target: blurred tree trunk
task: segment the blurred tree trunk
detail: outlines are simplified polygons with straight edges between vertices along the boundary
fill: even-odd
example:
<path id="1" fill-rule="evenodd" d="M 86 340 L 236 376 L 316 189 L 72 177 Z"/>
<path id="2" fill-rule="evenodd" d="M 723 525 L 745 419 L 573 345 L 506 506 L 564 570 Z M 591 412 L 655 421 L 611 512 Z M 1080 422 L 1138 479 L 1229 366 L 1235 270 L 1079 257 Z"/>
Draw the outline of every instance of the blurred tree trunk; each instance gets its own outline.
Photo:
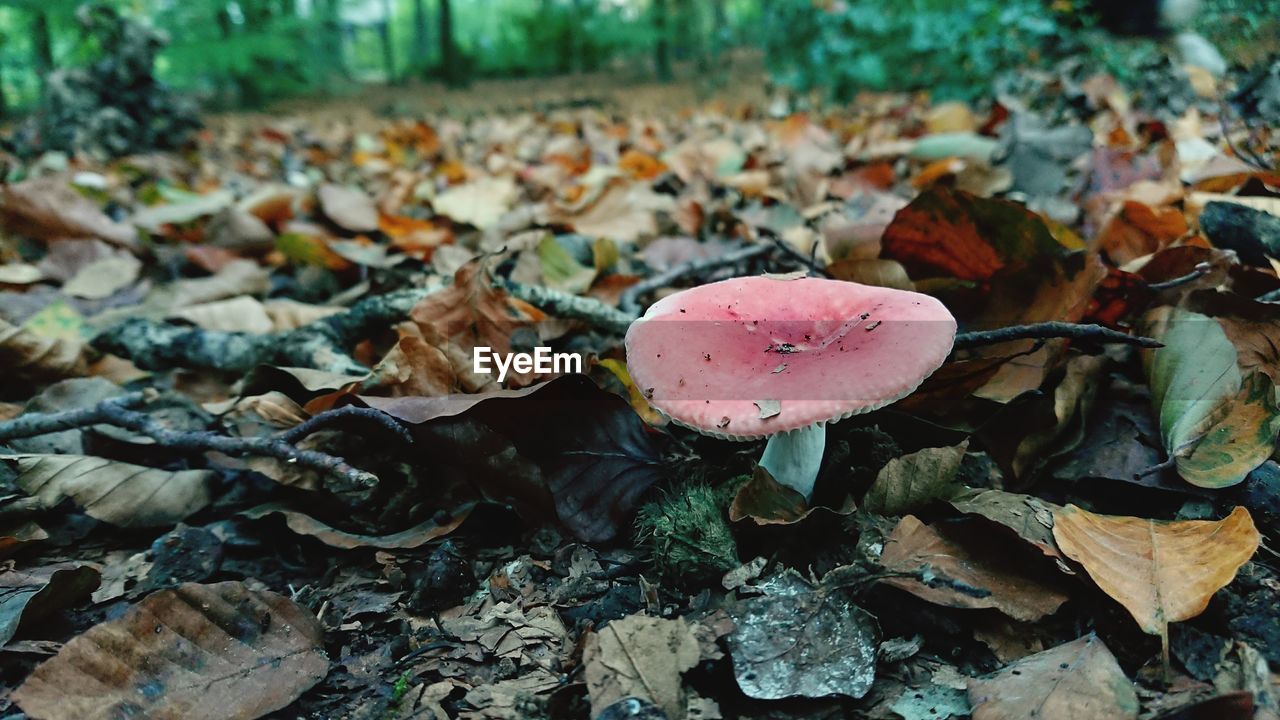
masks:
<path id="1" fill-rule="evenodd" d="M 728 25 L 725 4 L 725 0 L 712 0 L 712 22 L 710 44 L 710 53 L 714 65 L 723 51 L 728 32 Z"/>
<path id="2" fill-rule="evenodd" d="M 54 62 L 48 12 L 43 9 L 33 9 L 31 26 L 34 68 L 43 90 L 49 74 L 54 70 Z"/>
<path id="3" fill-rule="evenodd" d="M 654 58 L 656 74 L 660 81 L 666 82 L 672 80 L 672 72 L 668 32 L 669 18 L 669 0 L 654 0 L 652 8 L 655 37 L 654 52 Z"/>
<path id="4" fill-rule="evenodd" d="M 438 32 L 440 40 L 442 76 L 447 86 L 452 86 L 460 84 L 462 80 L 462 69 L 459 64 L 460 60 L 457 46 L 454 40 L 453 31 L 451 0 L 440 0 L 438 12 Z"/>
<path id="5" fill-rule="evenodd" d="M 425 0 L 413 0 L 414 43 L 413 62 L 419 69 L 427 67 L 430 61 L 430 30 Z"/>
<path id="6" fill-rule="evenodd" d="M 382 48 L 385 81 L 389 85 L 396 84 L 395 60 L 393 44 L 391 33 L 393 7 L 392 0 L 382 0 L 383 18 L 378 27 Z"/>

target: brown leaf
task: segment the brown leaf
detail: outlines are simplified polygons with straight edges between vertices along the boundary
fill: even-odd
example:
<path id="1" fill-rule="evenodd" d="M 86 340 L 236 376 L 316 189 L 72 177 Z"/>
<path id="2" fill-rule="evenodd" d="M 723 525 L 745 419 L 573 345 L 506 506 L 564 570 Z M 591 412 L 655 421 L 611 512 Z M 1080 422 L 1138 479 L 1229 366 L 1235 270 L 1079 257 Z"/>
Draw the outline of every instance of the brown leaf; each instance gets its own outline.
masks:
<path id="1" fill-rule="evenodd" d="M 994 608 L 1017 620 L 1034 621 L 1053 613 L 1069 598 L 1064 593 L 1014 567 L 1015 559 L 991 546 L 982 552 L 972 551 L 909 514 L 901 520 L 886 540 L 880 562 L 887 570 L 906 573 L 926 572 L 947 582 L 929 585 L 914 578 L 890 578 L 882 582 L 909 592 L 926 601 L 949 607 L 974 609 Z"/>
<path id="2" fill-rule="evenodd" d="M 974 720 L 1024 720 L 1031 717 L 1040 720 L 1132 720 L 1137 717 L 1139 706 L 1136 691 L 1112 654 L 1096 636 L 1092 634 L 1025 658 L 1006 667 L 990 678 L 969 680 L 969 697 L 972 704 Z"/>
<path id="3" fill-rule="evenodd" d="M 466 520 L 474 508 L 474 503 L 467 503 L 448 514 L 439 513 L 426 521 L 402 531 L 385 535 L 367 535 L 347 532 L 335 528 L 306 514 L 280 504 L 262 505 L 242 512 L 246 517 L 257 519 L 275 514 L 282 516 L 290 530 L 300 534 L 310 536 L 331 547 L 343 549 L 374 548 L 389 550 L 413 549 L 450 534 Z"/>
<path id="4" fill-rule="evenodd" d="M 542 312 L 527 304 L 509 297 L 506 292 L 492 287 L 482 261 L 472 261 L 458 270 L 451 285 L 426 297 L 409 314 L 418 326 L 425 341 L 435 346 L 450 360 L 456 373 L 463 378 L 472 375 L 473 359 L 476 347 L 489 347 L 494 354 L 510 353 L 513 334 L 546 317 Z M 513 372 L 507 375 L 506 382 L 526 386 L 535 376 L 531 373 L 518 374 Z M 496 381 L 496 370 L 491 377 Z"/>
<path id="5" fill-rule="evenodd" d="M 960 487 L 955 479 L 968 446 L 967 441 L 957 446 L 938 448 L 927 448 L 890 460 L 879 472 L 876 479 L 864 496 L 862 506 L 869 512 L 886 515 L 900 515 L 936 500 L 944 500 L 953 495 Z"/>
<path id="6" fill-rule="evenodd" d="M 152 594 L 119 618 L 95 626 L 68 642 L 57 655 L 40 665 L 12 695 L 13 701 L 34 720 L 103 720 L 124 716 L 152 718 L 156 720 L 211 720 L 227 718 L 250 720 L 285 707 L 326 675 L 330 666 L 322 648 L 323 631 L 315 617 L 291 601 L 275 593 L 250 590 L 238 581 L 208 585 L 190 584 Z"/>
<path id="7" fill-rule="evenodd" d="M 1154 208 L 1135 201 L 1126 201 L 1119 212 L 1114 215 L 1103 228 L 1097 238 L 1098 248 L 1105 253 L 1114 264 L 1123 265 L 1167 247 L 1188 232 L 1188 226 L 1181 210 L 1172 207 Z"/>
<path id="8" fill-rule="evenodd" d="M 1156 521 L 1142 518 L 1098 515 L 1070 505 L 1054 513 L 1054 537 L 1063 553 L 1081 564 L 1102 590 L 1127 608 L 1144 632 L 1167 639 L 1168 623 L 1192 619 L 1204 611 L 1213 595 L 1232 581 L 1238 571 L 1252 556 L 1262 540 L 1247 509 L 1239 506 L 1224 520 Z"/>
<path id="9" fill-rule="evenodd" d="M 807 517 L 813 511 L 808 506 L 804 495 L 793 489 L 777 482 L 766 469 L 756 466 L 751 479 L 737 491 L 729 511 L 729 518 L 733 523 L 749 517 L 758 525 L 781 524 L 793 524 Z"/>
<path id="10" fill-rule="evenodd" d="M 379 229 L 379 215 L 373 200 L 363 191 L 330 183 L 321 186 L 317 192 L 317 197 L 322 211 L 326 217 L 341 229 L 354 233 L 370 233 Z"/>
<path id="11" fill-rule="evenodd" d="M 0 572 L 0 646 L 4 646 L 23 626 L 30 628 L 33 624 L 57 611 L 88 599 L 90 595 L 99 585 L 100 575 L 98 571 L 86 565 L 76 565 L 67 563 L 36 569 L 30 572 L 11 570 Z"/>
<path id="12" fill-rule="evenodd" d="M 7 558 L 29 543 L 47 539 L 49 534 L 34 522 L 26 521 L 14 525 L 6 524 L 0 525 L 0 560 Z"/>
<path id="13" fill-rule="evenodd" d="M 970 491 L 949 501 L 951 505 L 961 512 L 977 515 L 1008 528 L 1049 557 L 1061 557 L 1053 538 L 1053 512 L 1061 507 L 1032 496 L 990 489 Z"/>
<path id="14" fill-rule="evenodd" d="M 593 715 L 615 701 L 631 696 L 647 700 L 662 708 L 668 718 L 682 718 L 686 716 L 685 702 L 686 694 L 681 678 L 682 673 L 694 667 L 702 656 L 699 645 L 689 624 L 682 619 L 667 619 L 633 615 L 610 622 L 603 630 L 588 634 L 583 649 L 584 674 Z"/>
<path id="15" fill-rule="evenodd" d="M 77 455 L 33 454 L 0 455 L 0 460 L 15 462 L 18 468 L 17 485 L 36 498 L 45 507 L 53 507 L 69 497 L 91 517 L 121 527 L 147 527 L 172 525 L 206 506 L 212 500 L 211 483 L 215 473 L 207 470 L 168 471 L 100 458 Z"/>
<path id="16" fill-rule="evenodd" d="M 915 278 L 943 276 L 967 280 L 986 280 L 1002 269 L 1019 267 L 1062 254 L 1065 250 L 1054 239 L 1042 219 L 1019 205 L 1010 201 L 980 198 L 965 192 L 934 186 L 920 195 L 897 214 L 885 230 L 882 241 L 884 257 L 901 262 Z"/>
<path id="17" fill-rule="evenodd" d="M 46 241 L 65 239 L 97 238 L 136 252 L 140 249 L 136 232 L 132 227 L 115 222 L 99 209 L 97 205 L 74 190 L 66 176 L 48 176 L 3 186 L 3 223 L 10 231 Z"/>
<path id="18" fill-rule="evenodd" d="M 86 375 L 88 369 L 83 344 L 60 338 L 44 337 L 22 327 L 12 325 L 0 318 L 0 371 L 4 372 L 9 380 L 28 380 L 45 381 Z"/>

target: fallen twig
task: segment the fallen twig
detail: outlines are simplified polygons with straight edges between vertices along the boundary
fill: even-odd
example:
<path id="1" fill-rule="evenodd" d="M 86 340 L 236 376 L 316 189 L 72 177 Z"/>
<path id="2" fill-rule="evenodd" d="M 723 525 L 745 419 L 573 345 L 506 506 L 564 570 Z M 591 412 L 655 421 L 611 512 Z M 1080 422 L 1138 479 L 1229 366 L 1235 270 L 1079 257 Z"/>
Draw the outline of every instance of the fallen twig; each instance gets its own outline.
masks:
<path id="1" fill-rule="evenodd" d="M 142 319 L 131 319 L 107 329 L 93 339 L 92 344 L 96 349 L 129 359 L 141 369 L 160 370 L 174 367 L 215 369 L 243 373 L 263 364 L 312 368 L 343 375 L 361 375 L 369 370 L 348 356 L 345 349 L 373 330 L 380 329 L 404 318 L 416 304 L 439 288 L 432 287 L 401 290 L 363 299 L 346 310 L 293 330 L 262 334 L 220 332 Z"/>
<path id="2" fill-rule="evenodd" d="M 1153 290 L 1160 291 L 1169 290 L 1194 281 L 1208 274 L 1212 271 L 1212 267 L 1208 262 L 1203 262 L 1196 265 L 1192 272 L 1166 281 L 1148 284 L 1148 287 Z"/>
<path id="3" fill-rule="evenodd" d="M 985 331 L 976 331 L 956 334 L 953 349 L 965 349 L 1015 340 L 1065 338 L 1097 342 L 1112 342 L 1150 348 L 1162 347 L 1161 343 L 1151 338 L 1131 335 L 1098 325 L 1054 321 L 1014 326 Z"/>
<path id="4" fill-rule="evenodd" d="M 86 427 L 106 422 L 102 406 L 106 401 L 128 409 L 143 404 L 148 399 L 145 393 L 139 392 L 111 398 L 94 406 L 54 413 L 28 413 L 4 422 L 0 422 L 0 444 L 10 440 L 54 433 Z"/>
<path id="5" fill-rule="evenodd" d="M 506 282 L 505 289 L 514 297 L 535 306 L 553 316 L 582 321 L 595 328 L 612 333 L 623 334 L 634 319 L 634 315 L 629 314 L 593 298 L 574 295 L 566 292 L 540 286 Z"/>
<path id="6" fill-rule="evenodd" d="M 368 419 L 378 411 L 365 408 L 342 408 L 322 413 L 288 431 L 275 436 L 250 438 L 221 435 L 210 431 L 177 431 L 166 428 L 148 414 L 131 409 L 145 401 L 145 393 L 136 393 L 105 400 L 91 407 L 55 413 L 31 413 L 0 424 L 0 442 L 100 424 L 107 424 L 150 437 L 161 447 L 177 451 L 198 452 L 214 451 L 236 457 L 255 456 L 272 458 L 334 475 L 359 487 L 372 487 L 378 479 L 372 474 L 349 465 L 344 459 L 323 452 L 298 448 L 293 444 L 319 429 L 340 419 L 358 416 Z M 410 439 L 404 428 L 388 418 L 390 423 L 378 419 L 378 425 L 390 429 L 393 424 L 400 439 Z"/>

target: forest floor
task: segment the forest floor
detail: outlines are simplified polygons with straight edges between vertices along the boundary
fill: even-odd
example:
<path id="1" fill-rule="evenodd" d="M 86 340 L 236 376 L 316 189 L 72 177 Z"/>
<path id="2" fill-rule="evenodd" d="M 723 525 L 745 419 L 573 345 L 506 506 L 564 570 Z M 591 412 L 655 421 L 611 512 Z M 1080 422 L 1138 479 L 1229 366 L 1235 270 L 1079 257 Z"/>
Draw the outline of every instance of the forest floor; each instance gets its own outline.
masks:
<path id="1" fill-rule="evenodd" d="M 619 87 L 608 78 L 480 83 L 466 92 L 417 87 L 211 119 L 190 151 L 98 161 L 44 157 L 3 188 L 0 317 L 0 718 L 755 718 L 1280 719 L 1280 467 L 1274 459 L 1280 423 L 1280 139 L 1279 65 L 1255 84 L 1169 67 L 1127 90 L 1107 77 L 1042 76 L 979 108 L 887 93 L 823 112 L 786 112 L 749 83 L 708 103 L 699 85 Z M 629 324 L 656 299 L 722 279 L 768 273 L 782 286 L 805 274 L 848 292 L 853 283 L 929 294 L 943 302 L 961 328 L 943 365 L 900 402 L 832 424 L 812 499 L 756 468 L 765 441 L 729 442 L 671 423 L 622 342 Z M 585 358 L 584 373 L 485 372 L 473 363 L 477 347 L 517 352 L 540 345 Z M 758 400 L 759 423 L 878 372 L 872 368 L 815 382 L 805 397 Z M 760 321 L 788 319 L 813 307 L 791 290 Z M 871 338 L 899 332 L 891 317 L 852 331 Z M 712 357 L 693 339 L 676 350 Z"/>

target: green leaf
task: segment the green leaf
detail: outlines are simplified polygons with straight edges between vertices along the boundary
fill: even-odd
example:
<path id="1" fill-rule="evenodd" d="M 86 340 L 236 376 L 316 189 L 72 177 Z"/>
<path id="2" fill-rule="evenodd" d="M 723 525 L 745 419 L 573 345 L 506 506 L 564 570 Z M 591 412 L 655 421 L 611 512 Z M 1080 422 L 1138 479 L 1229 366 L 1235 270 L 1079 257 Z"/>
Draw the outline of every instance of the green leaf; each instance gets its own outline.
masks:
<path id="1" fill-rule="evenodd" d="M 539 244 L 537 250 L 542 267 L 544 281 L 547 287 L 577 294 L 587 291 L 594 281 L 597 271 L 595 267 L 587 267 L 578 263 L 566 249 L 551 236 L 547 235 Z"/>
<path id="2" fill-rule="evenodd" d="M 1186 481 L 1201 487 L 1221 488 L 1236 484 L 1271 454 L 1280 425 L 1280 412 L 1277 408 L 1274 388 L 1268 379 L 1254 374 L 1244 379 L 1238 365 L 1237 350 L 1217 321 L 1203 314 L 1176 308 L 1161 308 L 1148 317 L 1149 330 L 1165 347 L 1147 353 L 1144 360 L 1165 452 L 1175 459 L 1178 471 Z"/>

